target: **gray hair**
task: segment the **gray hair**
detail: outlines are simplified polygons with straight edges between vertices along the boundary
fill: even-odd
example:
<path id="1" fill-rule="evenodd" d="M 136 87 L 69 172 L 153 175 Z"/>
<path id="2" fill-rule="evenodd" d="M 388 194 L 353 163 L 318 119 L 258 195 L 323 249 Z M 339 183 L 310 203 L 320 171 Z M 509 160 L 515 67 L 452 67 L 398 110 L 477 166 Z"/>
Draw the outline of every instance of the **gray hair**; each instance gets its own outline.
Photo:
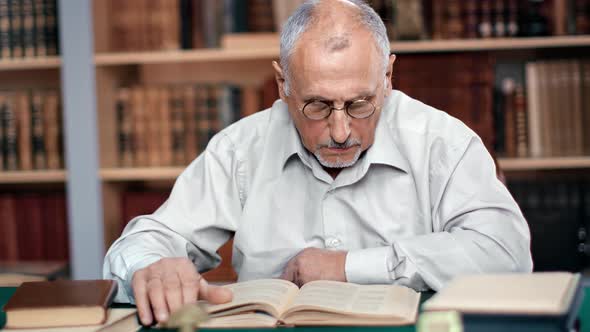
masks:
<path id="1" fill-rule="evenodd" d="M 295 11 L 284 24 L 280 38 L 280 64 L 282 69 L 284 81 L 284 95 L 290 96 L 290 81 L 291 77 L 289 65 L 290 58 L 294 52 L 296 43 L 300 37 L 308 28 L 314 19 L 313 11 L 321 0 L 308 0 Z M 383 56 L 383 70 L 386 72 L 390 53 L 390 44 L 385 26 L 379 15 L 374 11 L 372 7 L 362 0 L 344 0 L 358 7 L 360 23 L 371 32 L 375 39 L 377 45 Z"/>

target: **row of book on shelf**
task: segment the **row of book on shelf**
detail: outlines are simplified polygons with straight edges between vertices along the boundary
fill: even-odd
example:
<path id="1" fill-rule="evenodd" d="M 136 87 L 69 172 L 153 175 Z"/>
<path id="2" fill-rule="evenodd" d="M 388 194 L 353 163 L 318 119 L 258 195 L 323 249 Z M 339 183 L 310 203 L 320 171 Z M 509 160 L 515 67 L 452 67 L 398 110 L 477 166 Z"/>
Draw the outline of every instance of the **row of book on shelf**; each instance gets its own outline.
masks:
<path id="1" fill-rule="evenodd" d="M 14 171 L 21 170 L 21 171 L 47 169 L 58 169 L 63 167 L 61 111 L 59 91 L 50 89 L 22 89 L 20 90 L 8 90 L 0 91 L 0 170 Z"/>
<path id="2" fill-rule="evenodd" d="M 391 40 L 424 39 L 446 39 L 585 34 L 590 32 L 589 0 L 560 0 L 542 1 L 520 0 L 370 0 L 368 2 L 384 20 Z M 226 34 L 249 32 L 277 32 L 292 12 L 305 1 L 299 0 L 147 0 L 122 1 L 111 0 L 108 5 L 111 16 L 109 47 L 111 51 L 128 51 L 170 49 L 186 49 L 219 47 L 222 36 Z"/>
<path id="3" fill-rule="evenodd" d="M 59 54 L 57 11 L 57 0 L 0 0 L 0 59 L 50 56 Z"/>
<path id="4" fill-rule="evenodd" d="M 590 154 L 590 108 L 590 60 L 570 59 L 562 60 L 528 62 L 523 65 L 524 83 L 518 77 L 505 77 L 502 81 L 502 93 L 497 102 L 502 112 L 497 129 L 497 134 L 501 140 L 503 154 L 508 157 L 535 157 L 578 156 Z"/>
<path id="5" fill-rule="evenodd" d="M 65 196 L 63 192 L 61 193 L 17 192 L 19 193 L 0 193 L 0 261 L 13 261 L 17 260 L 30 261 L 68 261 L 69 253 L 67 215 Z"/>
<path id="6" fill-rule="evenodd" d="M 255 113 L 265 107 L 269 107 L 277 97 L 276 84 L 270 81 L 261 88 L 255 87 L 240 87 L 228 84 L 204 84 L 198 85 L 190 84 L 176 85 L 123 87 L 118 89 L 116 101 L 119 162 L 120 167 L 174 166 L 183 166 L 188 164 L 205 148 L 210 138 L 219 131 L 242 117 Z"/>

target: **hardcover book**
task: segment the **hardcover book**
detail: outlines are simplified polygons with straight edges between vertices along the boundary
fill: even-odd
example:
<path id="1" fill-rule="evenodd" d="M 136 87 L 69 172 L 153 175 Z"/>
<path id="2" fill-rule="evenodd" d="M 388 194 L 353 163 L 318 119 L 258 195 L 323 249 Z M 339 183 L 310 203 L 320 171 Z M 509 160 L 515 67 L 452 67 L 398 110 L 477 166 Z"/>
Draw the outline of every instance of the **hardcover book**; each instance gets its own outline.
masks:
<path id="1" fill-rule="evenodd" d="M 6 328 L 35 328 L 96 325 L 104 323 L 107 318 L 107 309 L 111 302 L 116 291 L 116 282 L 112 280 L 89 280 L 81 281 L 59 280 L 55 281 L 27 282 L 22 284 L 4 307 L 6 314 Z"/>

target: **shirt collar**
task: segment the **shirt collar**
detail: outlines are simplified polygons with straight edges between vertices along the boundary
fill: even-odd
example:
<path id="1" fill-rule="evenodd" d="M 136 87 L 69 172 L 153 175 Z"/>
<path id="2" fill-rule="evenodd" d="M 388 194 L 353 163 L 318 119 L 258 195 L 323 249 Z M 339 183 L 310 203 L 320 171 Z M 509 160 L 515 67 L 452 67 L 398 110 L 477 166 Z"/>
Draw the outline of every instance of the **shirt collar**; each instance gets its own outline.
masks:
<path id="1" fill-rule="evenodd" d="M 385 100 L 376 129 L 374 141 L 372 145 L 366 152 L 362 161 L 368 165 L 375 164 L 381 164 L 390 166 L 401 170 L 408 173 L 410 168 L 408 162 L 400 150 L 397 143 L 399 140 L 396 132 L 391 122 L 395 117 L 397 110 L 398 104 L 394 102 L 394 96 L 395 91 L 391 91 L 389 96 Z"/>
<path id="2" fill-rule="evenodd" d="M 308 166 L 311 167 L 311 164 L 309 160 L 310 155 L 302 143 L 301 139 L 288 110 L 288 105 L 279 99 L 272 105 L 272 117 L 271 121 L 277 125 L 273 126 L 277 131 L 272 135 L 277 145 L 275 150 L 279 159 L 281 166 L 284 166 L 293 155 L 298 155 L 301 160 Z"/>

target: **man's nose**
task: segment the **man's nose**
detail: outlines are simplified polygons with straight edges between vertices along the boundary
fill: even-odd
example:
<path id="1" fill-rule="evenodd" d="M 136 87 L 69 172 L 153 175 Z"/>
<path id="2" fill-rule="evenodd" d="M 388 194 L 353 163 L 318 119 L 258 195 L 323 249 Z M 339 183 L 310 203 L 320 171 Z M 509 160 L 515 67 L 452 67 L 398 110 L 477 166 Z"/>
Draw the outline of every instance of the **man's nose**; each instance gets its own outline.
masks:
<path id="1" fill-rule="evenodd" d="M 334 108 L 329 118 L 330 132 L 331 137 L 335 142 L 339 143 L 343 143 L 347 140 L 350 135 L 350 118 L 346 112 L 342 109 Z"/>

